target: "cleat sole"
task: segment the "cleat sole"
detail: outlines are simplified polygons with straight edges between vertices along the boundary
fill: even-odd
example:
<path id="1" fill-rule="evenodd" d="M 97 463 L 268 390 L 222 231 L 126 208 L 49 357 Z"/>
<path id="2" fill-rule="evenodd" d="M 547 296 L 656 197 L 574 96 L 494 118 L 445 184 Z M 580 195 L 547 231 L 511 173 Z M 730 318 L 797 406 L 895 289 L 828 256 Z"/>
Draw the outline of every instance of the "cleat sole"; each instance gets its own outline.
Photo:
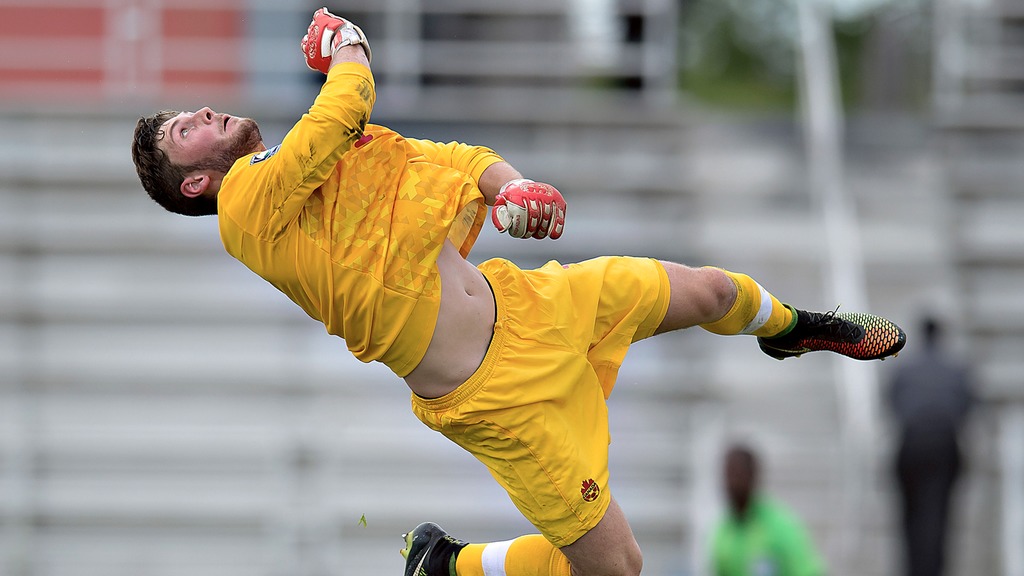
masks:
<path id="1" fill-rule="evenodd" d="M 408 555 L 411 547 L 412 541 L 411 533 L 405 533 L 400 536 L 405 542 L 405 547 L 399 551 L 403 558 L 408 559 Z"/>

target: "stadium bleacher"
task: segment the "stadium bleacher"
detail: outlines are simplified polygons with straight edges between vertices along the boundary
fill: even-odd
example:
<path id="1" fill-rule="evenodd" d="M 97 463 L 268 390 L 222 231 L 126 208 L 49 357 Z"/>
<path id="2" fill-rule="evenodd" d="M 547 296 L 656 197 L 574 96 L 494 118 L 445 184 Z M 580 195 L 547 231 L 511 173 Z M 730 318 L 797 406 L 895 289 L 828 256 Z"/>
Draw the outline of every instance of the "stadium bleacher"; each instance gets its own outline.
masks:
<path id="1" fill-rule="evenodd" d="M 395 574 L 401 567 L 399 534 L 426 518 L 473 540 L 506 539 L 531 530 L 481 465 L 417 422 L 408 409 L 408 390 L 383 367 L 362 365 L 304 314 L 222 251 L 214 220 L 167 215 L 143 195 L 129 160 L 129 139 L 138 115 L 164 106 L 237 108 L 260 119 L 268 138 L 280 137 L 315 94 L 317 80 L 304 68 L 296 46 L 314 6 L 261 0 L 116 1 L 4 0 L 0 7 L 0 283 L 0 574 L 7 576 L 206 576 Z M 525 266 L 610 253 L 645 255 L 747 271 L 781 297 L 808 307 L 833 308 L 823 295 L 827 265 L 816 198 L 805 182 L 805 155 L 792 118 L 732 118 L 679 100 L 676 88 L 676 4 L 668 0 L 611 2 L 617 41 L 601 66 L 580 64 L 586 44 L 567 23 L 579 6 L 571 0 L 382 2 L 343 0 L 330 7 L 359 21 L 373 42 L 379 97 L 374 119 L 414 136 L 487 143 L 531 176 L 554 182 L 570 201 L 566 233 L 558 242 L 518 242 L 485 230 L 471 259 L 505 255 Z M 868 465 L 854 481 L 866 487 L 856 520 L 831 513 L 851 484 L 834 359 L 820 355 L 781 363 L 763 357 L 748 338 L 722 338 L 696 330 L 640 343 L 630 352 L 611 401 L 613 486 L 645 551 L 645 574 L 704 575 L 708 529 L 719 511 L 718 454 L 728 437 L 753 437 L 765 453 L 769 488 L 801 512 L 837 574 L 891 575 L 898 560 L 895 510 L 886 466 L 891 440 L 880 409 Z M 1019 350 L 1024 342 L 1024 308 L 1014 296 L 1024 274 L 1016 154 L 1022 147 L 1019 116 L 995 122 L 980 102 L 1015 98 L 1012 80 L 991 72 L 986 80 L 959 77 L 965 91 L 936 113 L 940 145 L 919 136 L 931 127 L 883 121 L 849 137 L 845 183 L 859 211 L 871 309 L 912 325 L 922 304 L 965 303 L 963 345 L 982 366 L 989 416 L 972 430 L 973 464 L 956 517 L 956 574 L 1014 573 L 1008 548 L 1024 520 L 997 512 L 1020 495 L 1009 485 L 1016 446 L 1000 434 L 1022 421 Z M 90 26 L 68 29 L 52 53 L 17 59 L 18 36 L 34 9 L 72 10 Z M 959 17 L 1016 26 L 1015 12 L 982 8 Z"/>

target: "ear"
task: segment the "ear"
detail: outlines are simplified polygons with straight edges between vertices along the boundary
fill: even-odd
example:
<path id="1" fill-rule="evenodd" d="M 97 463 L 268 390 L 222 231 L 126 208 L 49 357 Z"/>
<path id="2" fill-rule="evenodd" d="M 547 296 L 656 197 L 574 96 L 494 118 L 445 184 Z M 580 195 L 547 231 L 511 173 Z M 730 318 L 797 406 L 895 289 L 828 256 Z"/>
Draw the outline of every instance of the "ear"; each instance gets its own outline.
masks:
<path id="1" fill-rule="evenodd" d="M 198 173 L 186 177 L 181 183 L 180 190 L 183 195 L 189 198 L 194 198 L 199 196 L 206 192 L 211 182 L 210 177 L 204 174 Z"/>

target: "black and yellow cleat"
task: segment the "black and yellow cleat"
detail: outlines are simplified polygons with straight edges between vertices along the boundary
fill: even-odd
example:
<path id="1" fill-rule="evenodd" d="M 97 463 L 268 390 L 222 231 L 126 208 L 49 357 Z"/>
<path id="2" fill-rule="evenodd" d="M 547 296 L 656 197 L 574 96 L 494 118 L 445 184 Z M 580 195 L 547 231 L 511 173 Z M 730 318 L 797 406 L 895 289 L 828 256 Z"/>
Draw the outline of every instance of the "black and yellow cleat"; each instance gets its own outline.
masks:
<path id="1" fill-rule="evenodd" d="M 406 560 L 406 568 L 403 576 L 455 576 L 455 565 L 458 552 L 467 544 L 452 537 L 436 524 L 425 521 L 410 532 L 402 536 L 405 541 L 405 548 L 399 552 Z"/>
<path id="2" fill-rule="evenodd" d="M 784 335 L 770 338 L 758 337 L 759 348 L 769 356 L 780 360 L 791 357 L 797 357 L 807 352 L 826 350 L 857 360 L 881 360 L 896 355 L 905 345 L 906 335 L 896 324 L 880 316 L 864 313 L 841 313 L 834 311 L 823 313 L 803 311 L 791 308 L 798 317 L 793 328 Z"/>

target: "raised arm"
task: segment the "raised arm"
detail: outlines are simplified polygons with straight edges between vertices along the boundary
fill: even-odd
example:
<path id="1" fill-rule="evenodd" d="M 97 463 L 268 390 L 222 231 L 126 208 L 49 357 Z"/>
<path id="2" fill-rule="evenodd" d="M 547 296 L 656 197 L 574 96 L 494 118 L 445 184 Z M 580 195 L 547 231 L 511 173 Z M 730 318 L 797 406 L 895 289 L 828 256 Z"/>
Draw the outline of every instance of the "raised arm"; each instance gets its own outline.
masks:
<path id="1" fill-rule="evenodd" d="M 370 51 L 363 33 L 352 24 L 323 10 L 317 11 L 301 44 L 309 68 L 327 73 L 327 79 L 310 109 L 287 134 L 277 150 L 272 150 L 259 167 L 270 191 L 265 233 L 273 235 L 296 217 L 311 194 L 326 181 L 342 157 L 362 135 L 375 102 L 375 89 L 373 77 L 369 68 Z"/>

